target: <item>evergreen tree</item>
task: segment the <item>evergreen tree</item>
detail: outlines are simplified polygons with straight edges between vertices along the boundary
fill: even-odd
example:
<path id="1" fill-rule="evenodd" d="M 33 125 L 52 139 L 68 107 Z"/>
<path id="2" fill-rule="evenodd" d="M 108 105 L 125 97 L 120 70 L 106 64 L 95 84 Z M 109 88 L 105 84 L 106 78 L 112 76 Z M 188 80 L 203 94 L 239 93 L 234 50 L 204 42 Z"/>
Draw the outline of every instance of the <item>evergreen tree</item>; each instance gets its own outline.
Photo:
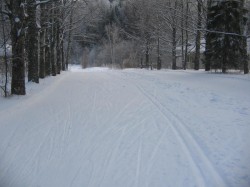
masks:
<path id="1" fill-rule="evenodd" d="M 245 62 L 243 58 L 246 57 L 246 45 L 242 45 L 246 39 L 244 35 L 245 31 L 246 20 L 245 15 L 246 11 L 244 8 L 244 4 L 243 0 L 228 0 L 218 1 L 212 0 L 210 5 L 208 8 L 208 17 L 207 28 L 208 32 L 206 37 L 206 41 L 207 45 L 205 54 L 206 56 L 206 65 L 210 64 L 212 69 L 222 69 L 222 73 L 226 73 L 227 69 L 233 68 L 236 69 L 241 69 Z M 206 71 L 210 68 L 206 67 Z"/>

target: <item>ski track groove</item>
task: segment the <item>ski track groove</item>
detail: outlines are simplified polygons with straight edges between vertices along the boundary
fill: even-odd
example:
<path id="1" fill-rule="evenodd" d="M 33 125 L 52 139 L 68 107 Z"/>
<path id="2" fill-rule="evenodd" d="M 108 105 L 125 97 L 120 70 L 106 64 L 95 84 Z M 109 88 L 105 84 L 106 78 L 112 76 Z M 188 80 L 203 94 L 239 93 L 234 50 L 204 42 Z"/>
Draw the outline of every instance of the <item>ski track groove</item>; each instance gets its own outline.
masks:
<path id="1" fill-rule="evenodd" d="M 100 141 L 102 141 L 103 137 L 105 137 L 111 133 L 118 132 L 122 130 L 124 133 L 122 136 L 124 136 L 125 135 L 125 129 L 128 127 L 124 126 L 119 127 L 115 126 L 111 126 L 107 128 L 105 128 L 105 131 L 99 136 L 100 138 L 100 140 L 96 141 L 88 146 L 88 148 L 86 148 L 85 155 L 92 155 L 95 151 L 100 145 Z M 135 100 L 136 99 L 131 99 L 119 112 L 116 116 L 109 121 L 109 123 L 113 124 L 114 123 L 118 120 L 123 113 L 126 112 L 129 107 L 132 106 Z M 96 99 L 96 91 L 93 97 L 92 114 L 94 113 L 96 106 L 95 107 Z M 91 186 L 93 182 L 92 180 L 93 176 L 89 178 L 89 186 Z M 94 171 L 93 171 L 91 175 L 93 175 Z M 106 175 L 105 173 L 104 175 Z"/>
<path id="2" fill-rule="evenodd" d="M 60 124 L 63 124 L 63 131 L 61 135 L 60 151 L 60 155 L 63 156 L 63 154 L 66 149 L 68 145 L 68 140 L 70 136 L 72 127 L 71 118 L 72 112 L 72 106 L 71 102 L 72 100 L 70 96 L 67 102 L 67 104 L 65 108 L 65 109 L 67 113 L 66 115 L 67 115 L 65 122 L 62 121 L 64 115 L 63 111 L 56 111 L 56 109 L 54 109 L 53 108 L 52 113 L 56 122 L 57 125 L 58 123 L 58 129 L 60 129 Z M 53 143 L 55 146 L 55 139 L 53 139 Z M 71 90 L 70 92 L 68 95 L 72 96 L 71 95 Z M 56 137 L 55 135 L 54 137 Z"/>
<path id="3" fill-rule="evenodd" d="M 142 137 L 144 133 L 140 136 L 139 142 L 139 146 L 137 156 L 137 161 L 136 174 L 136 178 L 135 187 L 138 187 L 139 186 L 140 178 L 141 163 L 142 157 Z"/>
<path id="4" fill-rule="evenodd" d="M 27 165 L 35 159 L 38 155 L 38 154 L 40 151 L 42 147 L 46 141 L 51 132 L 52 128 L 51 126 L 44 137 L 43 141 L 39 144 L 38 148 L 36 149 L 34 154 L 28 159 L 27 160 L 25 165 Z M 22 172 L 20 172 L 16 178 L 20 177 L 20 176 L 26 172 L 27 174 L 28 167 L 26 168 L 24 168 Z M 11 179 L 13 180 L 9 183 L 12 184 L 9 186 L 13 186 L 14 179 Z M 39 157 L 38 158 L 39 160 Z"/>
<path id="5" fill-rule="evenodd" d="M 139 142 L 141 137 L 144 133 L 145 135 L 146 130 L 144 128 L 136 137 L 132 143 L 130 144 L 135 144 L 138 140 L 139 138 Z M 119 131 L 122 129 L 124 130 L 124 132 L 123 136 L 127 134 L 126 133 L 125 129 L 127 130 L 130 128 L 126 127 L 122 127 L 124 128 L 119 128 L 116 130 Z M 137 123 L 139 124 L 135 126 L 131 126 L 134 128 L 135 128 L 142 125 L 143 124 L 141 121 Z M 107 163 L 109 162 L 109 159 L 106 159 L 105 162 L 104 166 L 105 166 L 106 169 L 108 165 Z M 111 156 L 107 156 L 107 158 L 111 158 L 112 157 L 113 151 L 110 153 Z M 91 184 L 94 182 L 90 181 Z M 97 147 L 94 148 L 94 149 L 95 150 Z M 93 185 L 88 185 L 91 186 Z M 101 185 L 100 187 L 102 187 Z"/>
<path id="6" fill-rule="evenodd" d="M 134 100 L 131 100 L 131 101 L 127 103 L 119 113 L 113 118 L 108 122 L 112 124 L 118 120 L 122 114 L 126 111 L 128 107 L 134 103 Z M 124 128 L 124 126 L 120 127 L 116 128 L 118 127 L 111 126 L 108 128 L 103 132 L 102 133 L 100 136 L 100 138 L 106 137 L 109 133 L 114 132 L 120 131 L 120 130 Z M 88 148 L 88 150 L 92 150 L 94 151 L 96 150 L 92 148 L 95 147 L 96 149 L 99 145 L 99 142 L 98 140 L 95 144 L 91 144 Z"/>
<path id="7" fill-rule="evenodd" d="M 162 128 L 156 120 L 155 117 L 152 117 L 152 119 L 154 122 L 155 126 L 159 132 L 162 132 L 163 129 Z"/>
<path id="8" fill-rule="evenodd" d="M 71 187 L 73 187 L 74 182 L 77 178 L 82 169 L 83 165 L 82 167 L 82 163 L 77 170 L 76 174 L 74 176 L 71 181 L 70 186 Z"/>
<path id="9" fill-rule="evenodd" d="M 68 145 L 69 139 L 71 135 L 72 127 L 72 97 L 69 97 L 68 103 L 67 106 L 67 120 L 65 121 L 64 134 L 63 140 L 64 144 L 65 145 L 63 145 L 65 149 L 65 151 Z M 72 91 L 71 89 L 69 94 L 70 96 L 72 95 Z"/>
<path id="10" fill-rule="evenodd" d="M 122 142 L 123 138 L 125 134 L 126 127 L 125 126 L 122 130 L 122 131 L 121 135 L 120 135 L 118 140 L 115 146 L 116 147 L 112 149 L 111 155 L 109 159 L 108 160 L 107 167 L 106 165 L 105 170 L 101 180 L 103 184 L 103 181 L 104 183 L 107 176 L 108 172 L 110 172 L 110 171 L 112 164 L 117 156 L 119 148 Z"/>
<path id="11" fill-rule="evenodd" d="M 54 127 L 55 129 L 50 137 L 51 143 L 51 149 L 49 155 L 49 160 L 51 160 L 53 155 L 53 153 L 57 147 L 56 145 L 60 142 L 57 143 L 56 141 L 58 141 L 54 138 L 58 137 L 56 135 L 58 131 L 56 130 L 59 129 L 60 129 L 60 123 L 61 125 L 60 120 L 59 113 L 57 112 L 56 111 L 54 108 L 51 108 L 51 113 L 53 117 L 52 118 L 53 122 L 55 119 L 56 123 L 51 124 L 51 128 L 53 129 Z M 60 148 L 61 150 L 60 156 L 62 153 L 62 148 Z M 58 147 L 62 147 L 59 145 L 58 145 Z M 58 125 L 55 125 L 56 124 Z"/>
<path id="12" fill-rule="evenodd" d="M 186 157 L 195 181 L 194 183 L 199 187 L 208 187 L 206 186 L 223 187 L 230 186 L 224 178 L 220 174 L 203 149 L 182 118 L 176 114 L 173 110 L 160 101 L 157 96 L 157 82 L 150 76 L 145 77 L 144 82 L 140 83 L 141 74 L 121 72 L 123 75 L 114 74 L 126 83 L 130 82 L 133 87 L 137 88 L 136 93 L 136 97 L 130 99 L 125 105 L 121 105 L 122 107 L 114 117 L 105 121 L 102 128 L 98 128 L 88 137 L 81 137 L 80 143 L 87 140 L 92 142 L 87 144 L 80 156 L 80 165 L 75 168 L 74 172 L 69 181 L 69 185 L 72 186 L 80 179 L 83 170 L 89 166 L 88 173 L 87 186 L 97 186 L 101 187 L 108 182 L 114 166 L 120 152 L 119 151 L 125 136 L 133 131 L 138 130 L 130 144 L 135 145 L 134 156 L 135 163 L 133 173 L 135 173 L 132 179 L 133 186 L 138 187 L 144 182 L 146 187 L 150 187 L 150 172 L 154 166 L 157 154 L 159 151 L 160 146 L 164 144 L 164 139 L 170 130 L 178 142 L 183 153 Z M 38 176 L 41 168 L 41 162 L 42 158 L 39 153 L 43 151 L 46 141 L 49 141 L 46 147 L 49 161 L 56 155 L 58 149 L 59 156 L 65 157 L 64 152 L 70 150 L 69 146 L 72 134 L 73 123 L 72 122 L 73 116 L 72 107 L 79 103 L 72 103 L 72 98 L 69 97 L 66 105 L 63 109 L 51 107 L 49 110 L 51 115 L 48 120 L 45 120 L 39 124 L 47 124 L 44 131 L 38 129 L 38 137 L 41 141 L 33 150 L 33 154 L 30 154 L 25 160 L 24 167 L 21 169 L 15 166 L 15 159 L 22 148 L 22 142 L 28 141 L 22 137 L 20 145 L 15 147 L 13 156 L 9 158 L 10 162 L 3 170 L 2 177 L 0 177 L 0 181 L 9 173 L 10 169 L 20 170 L 17 176 L 8 183 L 13 185 L 21 176 L 28 174 L 33 175 L 32 171 L 36 173 L 35 176 Z M 152 105 L 166 121 L 161 125 L 153 118 L 154 125 L 159 132 L 159 137 L 154 139 L 156 143 L 149 155 L 148 163 L 145 167 L 145 173 L 148 180 L 141 181 L 143 165 L 143 140 L 144 134 L 149 130 L 144 127 L 144 119 L 134 121 L 135 125 L 130 125 L 122 123 L 119 119 L 123 117 L 124 113 L 129 112 L 129 108 L 134 105 L 138 99 L 138 95 L 140 99 L 144 99 Z M 98 124 L 97 111 L 101 108 L 98 104 L 99 95 L 99 91 L 109 92 L 105 87 L 114 88 L 111 83 L 106 85 L 98 85 L 91 97 L 92 102 L 89 108 L 90 114 L 83 124 L 87 123 L 90 118 L 96 124 Z M 92 161 L 90 156 L 95 156 L 96 152 L 100 147 L 104 150 L 103 159 L 100 170 Z M 105 138 L 114 135 L 118 138 L 107 148 L 113 148 L 108 151 L 102 147 L 102 142 L 109 139 Z M 11 144 L 11 140 L 15 138 L 16 134 L 19 130 L 20 126 L 16 125 L 12 131 L 7 141 L 7 145 Z M 104 104 L 105 109 L 108 111 L 112 110 L 111 96 Z M 145 89 L 148 82 L 156 84 L 149 92 Z M 34 129 L 39 128 L 40 125 L 35 126 L 24 133 L 30 134 Z M 35 101 L 42 101 L 41 94 Z M 89 126 L 85 125 L 81 130 L 82 132 Z M 8 145 L 2 150 L 8 151 Z M 34 165 L 33 169 L 29 170 L 30 165 Z M 100 171 L 100 179 L 96 178 Z M 84 159 L 90 159 L 86 164 Z M 29 103 L 29 107 L 34 105 Z M 139 131 L 137 127 L 142 127 Z M 63 123 L 64 116 L 66 120 Z M 18 105 L 22 106 L 22 102 Z M 1 156 L 5 156 L 3 153 Z M 173 86 L 176 87 L 175 83 Z"/>
<path id="13" fill-rule="evenodd" d="M 165 138 L 166 133 L 169 129 L 169 125 L 167 128 L 165 128 L 161 135 L 158 139 L 157 143 L 153 150 L 150 159 L 149 157 L 149 161 L 148 164 L 149 162 L 146 172 L 147 179 L 148 178 L 150 177 L 150 171 L 152 168 L 154 163 L 153 161 L 155 160 L 156 154 L 159 149 L 161 144 L 164 143 L 163 140 L 164 136 Z M 147 182 L 147 187 L 149 186 L 148 180 Z"/>
<path id="14" fill-rule="evenodd" d="M 194 166 L 193 169 L 195 168 L 194 172 L 196 173 L 195 176 L 199 176 L 204 180 L 202 181 L 196 177 L 198 184 L 199 182 L 199 187 L 202 186 L 207 186 L 205 185 L 205 181 L 209 183 L 213 177 L 214 181 L 213 179 L 214 186 L 218 186 L 222 187 L 231 186 L 225 181 L 224 181 L 212 163 L 206 155 L 202 149 L 199 144 L 192 135 L 192 134 L 186 126 L 185 124 L 176 114 L 159 102 L 155 96 L 147 92 L 140 86 L 136 82 L 131 80 L 131 75 L 130 77 L 129 73 L 124 72 L 124 73 L 129 81 L 136 86 L 141 93 L 153 104 L 167 121 L 168 121 L 171 128 L 182 146 L 183 149 L 186 153 L 189 158 L 191 164 Z M 206 177 L 207 171 L 210 171 L 209 174 L 210 177 Z M 137 74 L 135 76 L 139 77 L 140 78 L 141 76 Z M 205 172 L 203 169 L 204 165 L 206 170 Z M 194 161 L 198 158 L 198 162 Z M 199 160 L 202 164 L 199 164 L 198 165 Z M 187 142 L 191 143 L 190 146 Z M 194 152 L 194 154 L 191 153 Z"/>
<path id="15" fill-rule="evenodd" d="M 54 137 L 55 136 L 49 138 L 50 145 L 49 150 L 48 161 L 51 161 L 53 153 L 54 147 L 54 142 L 53 144 Z"/>
<path id="16" fill-rule="evenodd" d="M 196 162 L 194 157 L 198 158 L 202 163 L 205 163 L 206 170 L 206 174 L 208 170 L 210 172 L 209 173 L 213 179 L 213 181 L 216 185 L 217 186 L 224 187 L 228 186 L 218 173 L 211 162 L 210 161 L 204 153 L 199 145 L 185 126 L 185 124 L 178 118 L 177 118 L 175 114 L 165 107 L 155 98 L 151 95 L 146 92 L 143 88 L 135 83 L 134 84 L 143 95 L 155 106 L 162 115 L 169 123 L 169 124 L 175 135 L 181 145 L 183 150 L 188 157 L 189 160 L 193 167 L 192 167 L 196 177 L 197 183 L 199 187 L 205 187 L 208 179 L 206 180 L 202 166 Z M 194 148 L 190 148 L 192 147 L 187 142 L 191 143 Z M 191 152 L 195 152 L 195 155 Z"/>
<path id="17" fill-rule="evenodd" d="M 53 119 L 55 120 L 55 124 L 54 124 L 52 125 L 51 123 L 51 127 L 52 129 L 54 125 L 56 124 L 57 128 L 55 129 L 61 129 L 60 124 L 61 126 L 61 122 L 60 118 L 58 110 L 57 112 L 56 109 L 52 109 L 52 111 Z M 58 143 L 58 147 L 60 150 L 60 155 L 62 155 L 63 150 L 62 145 L 62 141 L 61 141 L 59 142 Z M 60 139 L 64 140 L 63 139 L 64 133 L 61 133 L 60 135 Z M 56 145 L 56 141 L 55 138 L 53 138 L 53 144 Z M 56 131 L 55 130 L 55 134 L 58 132 L 60 133 L 60 131 Z M 53 137 L 54 137 L 58 137 L 54 135 Z M 63 126 L 63 130 L 64 132 L 64 128 Z"/>
<path id="18" fill-rule="evenodd" d="M 7 166 L 9 167 L 4 168 L 2 172 L 2 179 L 5 175 L 5 173 L 7 173 L 12 166 L 14 158 L 17 158 L 19 153 L 19 151 L 22 147 L 23 144 L 21 142 L 25 141 L 25 139 L 22 139 L 20 142 L 19 146 L 18 147 L 17 146 L 15 150 L 15 154 L 13 154 L 13 156 L 8 160 L 11 160 L 9 165 Z M 38 127 L 43 124 L 46 124 L 52 120 L 50 119 L 44 122 L 39 123 L 38 125 L 30 129 L 32 129 L 32 130 L 37 128 Z M 16 128 L 15 129 L 12 135 L 10 136 L 12 137 L 9 141 L 10 143 L 10 140 L 14 139 L 14 137 L 18 128 L 22 127 L 20 126 L 19 126 Z M 8 147 L 7 145 L 5 152 L 6 150 L 7 152 Z M 2 180 L 0 177 L 0 181 Z M 11 143 L 6 144 L 8 145 Z"/>
<path id="19" fill-rule="evenodd" d="M 191 165 L 191 169 L 193 170 L 196 181 L 199 187 L 207 187 L 206 183 L 211 184 L 211 183 L 215 186 L 225 187 L 230 185 L 225 181 L 222 178 L 212 163 L 206 155 L 198 143 L 187 128 L 184 122 L 175 114 L 171 110 L 167 108 L 157 100 L 155 96 L 148 93 L 134 80 L 140 80 L 141 76 L 137 74 L 131 77 L 130 73 L 122 72 L 125 76 L 121 77 L 120 75 L 114 74 L 115 75 L 122 80 L 131 82 L 131 84 L 135 86 L 142 95 L 147 98 L 150 103 L 155 107 L 166 120 L 168 122 L 171 129 L 175 135 L 187 157 Z M 150 76 L 146 81 L 152 81 Z M 197 163 L 200 161 L 202 164 Z M 196 159 L 200 160 L 197 162 Z M 205 172 L 204 170 L 205 167 Z"/>

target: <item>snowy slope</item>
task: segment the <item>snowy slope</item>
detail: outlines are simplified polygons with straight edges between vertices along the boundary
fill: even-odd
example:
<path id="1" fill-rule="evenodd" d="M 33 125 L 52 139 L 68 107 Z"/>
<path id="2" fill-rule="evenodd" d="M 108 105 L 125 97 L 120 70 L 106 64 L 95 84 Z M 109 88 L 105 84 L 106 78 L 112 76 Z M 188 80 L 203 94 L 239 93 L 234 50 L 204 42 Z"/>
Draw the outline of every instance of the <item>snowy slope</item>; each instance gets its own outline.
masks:
<path id="1" fill-rule="evenodd" d="M 32 84 L 28 84 L 28 96 L 22 97 L 16 97 L 6 100 L 0 99 L 0 187 L 7 187 L 100 187 L 191 187 L 195 186 L 218 187 L 228 186 L 237 187 L 250 187 L 250 76 L 210 74 L 202 72 L 184 71 L 111 70 L 96 68 L 83 71 L 73 67 L 71 72 L 67 72 L 58 77 L 46 79 L 39 86 Z"/>

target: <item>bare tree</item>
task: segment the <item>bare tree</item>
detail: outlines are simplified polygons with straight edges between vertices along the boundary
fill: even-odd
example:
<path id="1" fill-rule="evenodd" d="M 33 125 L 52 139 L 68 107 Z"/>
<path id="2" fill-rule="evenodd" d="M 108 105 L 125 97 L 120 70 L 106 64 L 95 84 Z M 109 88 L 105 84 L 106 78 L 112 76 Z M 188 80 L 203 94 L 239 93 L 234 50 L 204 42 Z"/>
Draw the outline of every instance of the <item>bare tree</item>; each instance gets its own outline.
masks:
<path id="1" fill-rule="evenodd" d="M 11 92 L 12 94 L 21 95 L 25 95 L 26 91 L 25 90 L 25 73 L 24 52 L 24 46 L 25 42 L 24 38 L 25 30 L 25 23 L 24 19 L 25 19 L 24 7 L 24 2 L 21 0 L 10 0 L 7 4 L 8 7 L 11 12 L 10 16 L 11 24 L 11 30 L 12 52 L 12 73 Z"/>
<path id="2" fill-rule="evenodd" d="M 39 37 L 40 45 L 40 53 L 39 58 L 40 56 L 39 65 L 39 78 L 44 79 L 46 75 L 46 58 L 45 54 L 46 56 L 45 50 L 46 52 L 46 13 L 45 15 L 46 8 L 46 4 L 41 4 L 40 7 L 40 27 L 41 25 L 40 32 L 40 39 Z"/>
<path id="3" fill-rule="evenodd" d="M 27 17 L 26 15 L 27 21 L 27 27 L 26 42 L 26 46 L 28 65 L 28 81 L 39 83 L 39 72 L 38 53 L 38 36 L 37 19 L 36 15 L 37 11 L 36 0 L 27 0 Z"/>
<path id="4" fill-rule="evenodd" d="M 199 70 L 200 66 L 200 53 L 201 39 L 201 35 L 202 19 L 201 21 L 202 17 L 202 4 L 201 0 L 197 0 L 197 23 L 196 38 L 195 47 L 196 47 L 195 51 L 194 68 L 195 70 Z"/>
<path id="5" fill-rule="evenodd" d="M 2 49 L 3 54 L 0 54 L 3 55 L 4 68 L 3 69 L 5 79 L 4 82 L 4 86 L 1 86 L 4 92 L 4 96 L 7 97 L 8 95 L 8 90 L 7 86 L 8 82 L 8 51 L 7 47 L 8 35 L 6 29 L 7 21 L 7 17 L 2 11 L 1 13 L 1 18 L 2 34 L 2 43 L 0 43 L 0 49 Z M 3 10 L 4 6 L 4 2 L 2 1 L 1 0 L 1 6 L 0 4 L 1 10 Z M 0 64 L 0 68 L 2 68 L 1 62 Z M 0 55 L 0 60 L 1 60 L 1 56 Z"/>

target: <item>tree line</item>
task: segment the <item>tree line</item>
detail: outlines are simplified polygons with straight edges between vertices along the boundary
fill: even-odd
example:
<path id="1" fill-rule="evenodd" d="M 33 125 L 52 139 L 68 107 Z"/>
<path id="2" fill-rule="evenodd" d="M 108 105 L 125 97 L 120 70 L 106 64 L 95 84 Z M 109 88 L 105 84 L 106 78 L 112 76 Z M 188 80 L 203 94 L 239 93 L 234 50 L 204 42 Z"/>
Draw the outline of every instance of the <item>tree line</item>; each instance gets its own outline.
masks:
<path id="1" fill-rule="evenodd" d="M 86 48 L 87 53 L 93 49 L 97 49 L 96 62 L 101 65 L 106 63 L 121 67 L 143 67 L 147 68 L 152 67 L 159 69 L 163 67 L 174 69 L 185 69 L 189 68 L 197 70 L 203 68 L 208 71 L 212 69 L 215 70 L 220 70 L 225 73 L 230 69 L 236 69 L 248 74 L 247 42 L 249 27 L 247 19 L 248 17 L 249 2 L 242 0 L 224 0 L 220 1 L 214 0 L 131 0 L 118 0 L 110 1 L 110 6 L 107 7 L 107 13 L 102 16 L 105 27 L 104 37 L 93 45 Z M 83 36 L 83 45 L 86 46 L 86 42 Z M 96 28 L 99 27 L 100 22 L 96 22 Z M 86 64 L 85 56 L 82 62 Z M 88 37 L 88 32 L 83 34 Z"/>
<path id="2" fill-rule="evenodd" d="M 65 0 L 1 0 L 0 8 L 2 32 L 0 32 L 1 44 L 4 58 L 1 64 L 1 69 L 5 74 L 5 86 L 1 87 L 4 91 L 6 97 L 9 93 L 7 88 L 8 82 L 8 77 L 11 81 L 11 94 L 22 95 L 26 95 L 25 86 L 25 77 L 31 82 L 39 83 L 39 80 L 51 75 L 55 76 L 61 72 L 67 70 L 68 66 L 71 47 L 70 41 L 72 37 L 71 31 L 73 26 L 73 12 L 77 1 Z M 11 46 L 11 55 L 8 55 L 7 50 L 7 46 Z M 67 37 L 67 45 L 64 43 Z"/>
<path id="3" fill-rule="evenodd" d="M 149 68 L 193 69 L 218 70 L 224 73 L 231 69 L 236 69 L 245 73 L 249 73 L 247 42 L 249 31 L 248 11 L 250 3 L 242 0 L 115 0 L 1 0 L 1 19 L 0 44 L 3 49 L 0 69 L 5 78 L 1 81 L 5 84 L 1 88 L 7 93 L 8 76 L 11 81 L 11 94 L 25 95 L 25 77 L 32 82 L 38 83 L 40 79 L 50 75 L 55 76 L 61 72 L 67 70 L 69 62 L 74 63 L 82 63 L 83 67 L 94 66 L 106 66 L 118 68 L 134 67 Z M 12 49 L 11 56 L 7 54 L 9 45 Z"/>

